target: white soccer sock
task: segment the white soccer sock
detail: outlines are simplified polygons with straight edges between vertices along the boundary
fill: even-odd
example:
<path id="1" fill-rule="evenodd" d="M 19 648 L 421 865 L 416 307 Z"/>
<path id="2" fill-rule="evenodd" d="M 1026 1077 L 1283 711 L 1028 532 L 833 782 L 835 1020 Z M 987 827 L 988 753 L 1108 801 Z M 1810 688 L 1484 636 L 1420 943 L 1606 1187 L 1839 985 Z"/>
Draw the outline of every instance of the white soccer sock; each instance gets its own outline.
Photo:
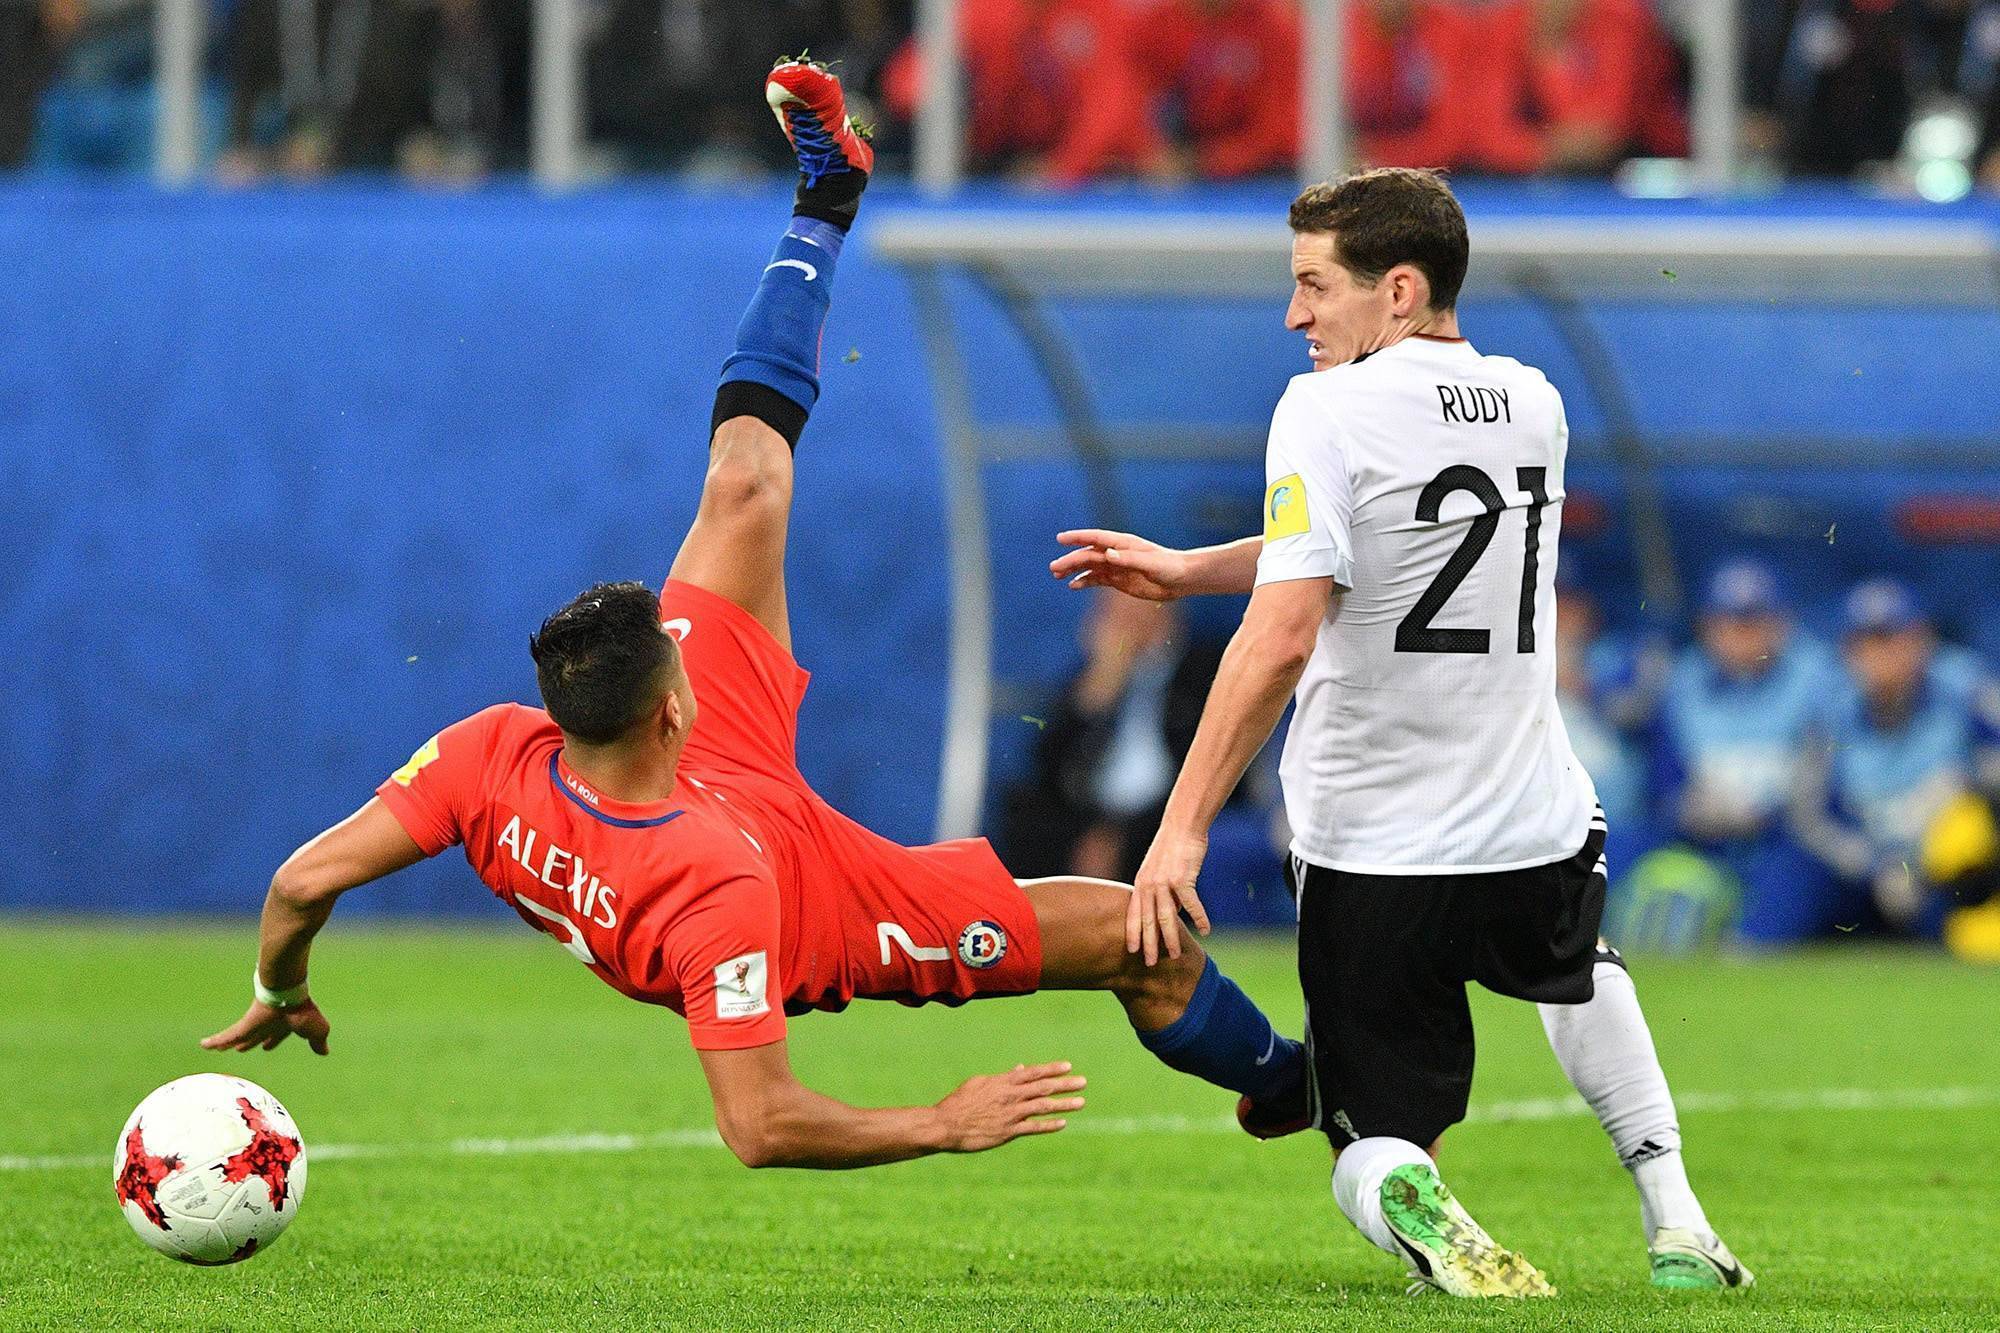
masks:
<path id="1" fill-rule="evenodd" d="M 1624 1165 L 1631 1170 L 1641 1198 L 1642 1222 L 1648 1241 L 1660 1227 L 1684 1227 L 1706 1234 L 1711 1229 L 1686 1177 L 1674 1104 L 1629 973 L 1621 964 L 1602 960 L 1594 966 L 1595 998 L 1581 1005 L 1538 1005 L 1549 1042 L 1570 1081 L 1597 1116 Z"/>
<path id="2" fill-rule="evenodd" d="M 1682 1154 L 1674 1150 L 1659 1156 L 1632 1164 L 1631 1171 L 1641 1198 L 1642 1222 L 1649 1244 L 1654 1233 L 1662 1227 L 1684 1227 L 1706 1237 L 1714 1235 L 1688 1179 Z"/>
<path id="3" fill-rule="evenodd" d="M 1369 1137 L 1353 1143 L 1340 1151 L 1332 1178 L 1332 1192 L 1341 1211 L 1375 1245 L 1408 1265 L 1409 1256 L 1386 1222 L 1380 1200 L 1381 1188 L 1389 1172 L 1400 1166 L 1413 1163 L 1433 1167 L 1432 1159 L 1421 1147 L 1408 1141 L 1389 1137 Z"/>

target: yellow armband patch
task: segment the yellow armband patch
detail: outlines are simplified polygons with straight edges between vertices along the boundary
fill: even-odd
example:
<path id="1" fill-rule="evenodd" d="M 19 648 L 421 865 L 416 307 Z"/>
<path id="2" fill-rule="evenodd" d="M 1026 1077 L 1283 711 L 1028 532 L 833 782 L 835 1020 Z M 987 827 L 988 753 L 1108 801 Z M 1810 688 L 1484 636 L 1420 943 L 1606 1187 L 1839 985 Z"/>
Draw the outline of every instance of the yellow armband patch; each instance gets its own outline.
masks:
<path id="1" fill-rule="evenodd" d="M 1290 474 L 1272 483 L 1267 490 L 1264 502 L 1264 542 L 1307 533 L 1310 527 L 1305 488 L 1299 474 Z"/>
<path id="2" fill-rule="evenodd" d="M 421 770 L 439 757 L 438 736 L 433 736 L 411 756 L 408 761 L 391 775 L 391 780 L 401 786 L 408 787 Z"/>

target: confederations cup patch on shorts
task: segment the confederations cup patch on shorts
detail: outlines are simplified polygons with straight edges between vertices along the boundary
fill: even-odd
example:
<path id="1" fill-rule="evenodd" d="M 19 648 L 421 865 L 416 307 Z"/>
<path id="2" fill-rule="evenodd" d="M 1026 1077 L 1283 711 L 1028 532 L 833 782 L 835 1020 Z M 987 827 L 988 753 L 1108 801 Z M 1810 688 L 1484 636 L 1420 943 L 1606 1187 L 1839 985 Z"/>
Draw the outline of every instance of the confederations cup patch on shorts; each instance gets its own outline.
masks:
<path id="1" fill-rule="evenodd" d="M 1004 958 L 1007 948 L 1007 938 L 1004 930 L 995 922 L 980 919 L 966 926 L 958 938 L 957 951 L 960 961 L 970 968 L 985 970 L 998 964 Z"/>

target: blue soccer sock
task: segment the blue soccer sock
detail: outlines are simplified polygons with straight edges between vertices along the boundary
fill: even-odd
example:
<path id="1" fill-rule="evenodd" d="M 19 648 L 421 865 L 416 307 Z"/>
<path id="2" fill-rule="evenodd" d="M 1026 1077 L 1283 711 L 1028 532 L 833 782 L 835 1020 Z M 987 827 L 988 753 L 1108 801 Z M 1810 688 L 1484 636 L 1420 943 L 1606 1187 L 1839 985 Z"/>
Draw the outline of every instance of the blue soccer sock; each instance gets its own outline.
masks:
<path id="1" fill-rule="evenodd" d="M 1170 1067 L 1256 1099 L 1273 1097 L 1299 1077 L 1305 1051 L 1300 1043 L 1278 1035 L 1267 1018 L 1233 980 L 1223 975 L 1210 957 L 1182 1016 L 1163 1030 L 1137 1033 L 1142 1044 Z"/>
<path id="2" fill-rule="evenodd" d="M 833 279 L 846 230 L 824 220 L 795 216 L 765 269 L 758 288 L 738 325 L 734 352 L 724 363 L 711 430 L 733 415 L 755 415 L 767 421 L 794 446 L 819 393 L 818 369 L 823 325 L 830 307 Z"/>

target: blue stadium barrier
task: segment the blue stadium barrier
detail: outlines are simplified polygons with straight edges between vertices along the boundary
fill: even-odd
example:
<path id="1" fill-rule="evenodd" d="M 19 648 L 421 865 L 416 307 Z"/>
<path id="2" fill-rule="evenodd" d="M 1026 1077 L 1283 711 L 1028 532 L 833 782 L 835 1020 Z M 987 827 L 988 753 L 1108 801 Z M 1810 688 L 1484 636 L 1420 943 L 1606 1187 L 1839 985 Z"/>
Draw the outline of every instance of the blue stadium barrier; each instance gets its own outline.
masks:
<path id="1" fill-rule="evenodd" d="M 137 184 L 58 181 L 0 187 L 0 624 L 9 639 L 0 759 L 11 778 L 0 835 L 15 872 L 0 882 L 0 909 L 243 911 L 291 847 L 351 809 L 436 728 L 497 698 L 535 698 L 525 636 L 551 607 L 598 578 L 660 579 L 697 502 L 713 376 L 784 215 L 786 194 L 626 187 L 554 199 L 502 184 L 461 197 L 373 184 L 169 195 Z M 825 394 L 802 448 L 790 566 L 798 655 L 816 674 L 800 730 L 804 771 L 840 807 L 894 838 L 922 840 L 933 820 L 947 616 L 935 417 L 908 293 L 900 277 L 858 245 L 848 248 L 825 344 Z M 1746 477 L 1791 507 L 1783 524 L 1746 520 L 1739 533 L 1818 560 L 1828 586 L 1891 562 L 1909 566 L 1975 631 L 1991 634 L 1993 547 L 1914 547 L 1882 516 L 1884 495 L 1995 490 L 1976 448 L 1995 441 L 2000 309 L 1857 311 L 1842 336 L 1869 352 L 1863 375 L 1814 363 L 1811 310 L 1607 309 L 1612 335 L 1646 364 L 1635 378 L 1642 420 L 1665 435 L 1816 440 L 1824 450 L 1950 444 L 1949 466 L 1774 471 L 1749 462 L 1675 473 L 1669 504 L 1689 516 L 1744 502 Z M 1273 302 L 1187 316 L 1226 387 L 1184 404 L 1186 377 L 1131 336 L 1161 305 L 1074 311 L 1112 415 L 1177 411 L 1238 425 L 1264 417 L 1297 353 L 1280 326 Z M 1077 603 L 1044 574 L 1054 529 L 1090 518 L 1074 467 L 1057 462 L 1010 469 L 993 491 L 1001 673 L 1029 693 L 1072 667 Z M 1135 464 L 1136 519 L 1168 535 L 1213 536 L 1256 503 L 1242 463 Z M 393 912 L 464 909 L 484 893 L 453 857 L 358 895 L 355 905 Z M 1567 371 L 1532 310 L 1467 310 L 1474 341 Z M 1578 485 L 1596 489 L 1609 515 L 1592 568 L 1623 581 L 1615 482 L 1588 442 L 1597 422 L 1578 405 Z M 1026 362 L 989 311 L 967 324 L 1002 387 Z M 1283 191 L 1266 186 L 1207 198 L 1202 206 L 1281 211 Z M 1471 192 L 1473 211 L 1549 208 L 1549 195 Z M 1690 566 L 1705 568 L 1716 529 L 1705 519 L 1682 532 Z M 995 752 L 1001 778 L 1033 740 L 1027 723 Z M 1747 212 L 1861 207 L 1848 198 L 1806 198 Z M 1157 207 L 1155 195 L 1096 196 L 1090 206 Z M 995 406 L 1046 417 L 1028 392 Z M 1763 390 L 1783 381 L 1811 389 L 1780 403 Z M 1606 192 L 1583 202 L 1612 214 L 1623 206 Z"/>

